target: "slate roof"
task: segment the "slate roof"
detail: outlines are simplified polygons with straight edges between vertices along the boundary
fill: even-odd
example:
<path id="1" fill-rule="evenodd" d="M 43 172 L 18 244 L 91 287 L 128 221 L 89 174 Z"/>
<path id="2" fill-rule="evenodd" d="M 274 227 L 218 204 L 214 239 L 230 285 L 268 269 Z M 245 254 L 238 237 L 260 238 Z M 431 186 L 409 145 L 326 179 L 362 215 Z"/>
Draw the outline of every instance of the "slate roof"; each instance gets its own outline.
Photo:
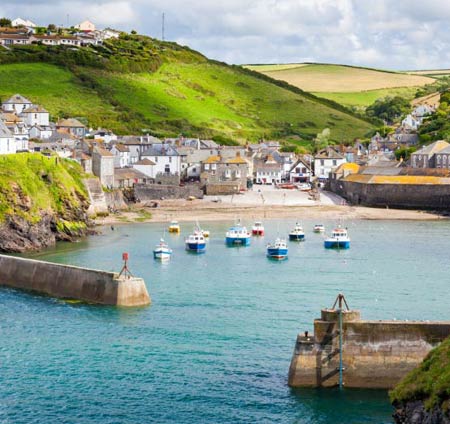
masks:
<path id="1" fill-rule="evenodd" d="M 1 119 L 0 122 L 0 138 L 9 138 L 13 137 L 12 133 L 11 132 L 7 127 L 3 121 Z"/>
<path id="2" fill-rule="evenodd" d="M 84 126 L 81 122 L 74 118 L 69 118 L 67 119 L 62 119 L 57 122 L 57 127 L 80 128 L 85 128 L 85 124 Z"/>
<path id="3" fill-rule="evenodd" d="M 327 148 L 321 150 L 313 157 L 316 159 L 344 159 L 344 157 L 331 147 L 327 147 Z"/>
<path id="4" fill-rule="evenodd" d="M 425 155 L 432 155 L 441 151 L 446 148 L 450 146 L 450 144 L 447 142 L 443 140 L 439 140 L 427 146 L 426 146 L 419 150 L 413 153 L 413 155 L 420 155 L 418 154 Z"/>
<path id="5" fill-rule="evenodd" d="M 12 95 L 9 99 L 2 103 L 5 104 L 32 104 L 32 102 L 23 96 L 19 94 Z"/>
<path id="6" fill-rule="evenodd" d="M 48 113 L 48 111 L 46 109 L 39 105 L 36 105 L 32 106 L 21 112 L 24 113 Z"/>
<path id="7" fill-rule="evenodd" d="M 153 145 L 143 152 L 141 156 L 179 156 L 178 152 L 177 151 L 174 147 L 166 145 Z"/>

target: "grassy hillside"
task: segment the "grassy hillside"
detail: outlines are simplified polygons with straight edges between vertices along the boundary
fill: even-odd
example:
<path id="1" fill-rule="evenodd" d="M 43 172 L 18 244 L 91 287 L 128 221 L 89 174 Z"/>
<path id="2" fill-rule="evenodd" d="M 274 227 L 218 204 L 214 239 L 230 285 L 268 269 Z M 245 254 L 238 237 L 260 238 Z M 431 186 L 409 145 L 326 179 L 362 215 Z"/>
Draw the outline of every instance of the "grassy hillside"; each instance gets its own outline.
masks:
<path id="1" fill-rule="evenodd" d="M 119 133 L 138 133 L 143 131 L 166 136 L 182 134 L 189 136 L 211 137 L 217 135 L 242 141 L 262 138 L 287 138 L 295 136 L 309 140 L 326 127 L 331 128 L 331 138 L 336 141 L 350 141 L 356 137 L 362 137 L 371 129 L 372 125 L 326 100 L 317 99 L 297 89 L 243 69 L 208 60 L 199 53 L 172 43 L 162 43 L 143 36 L 126 36 L 103 47 L 75 50 L 61 47 L 30 46 L 0 52 L 0 99 L 18 92 L 45 106 L 54 117 L 69 115 L 84 118 L 94 127 L 101 126 L 113 129 Z"/>
<path id="2" fill-rule="evenodd" d="M 318 96 L 332 100 L 347 106 L 368 106 L 378 99 L 390 95 L 398 95 L 412 99 L 417 89 L 424 85 L 433 83 L 434 79 L 427 76 L 385 71 L 363 68 L 339 65 L 315 64 L 299 64 L 297 67 L 292 64 L 289 65 L 271 65 L 249 66 L 250 69 L 260 72 L 273 78 L 285 81 L 308 92 L 312 92 Z"/>
<path id="3" fill-rule="evenodd" d="M 57 214 L 61 220 L 68 219 L 71 213 L 70 209 L 82 209 L 83 202 L 87 199 L 86 190 L 81 180 L 83 174 L 80 166 L 72 161 L 30 153 L 31 154 L 0 155 L 0 223 L 4 222 L 8 216 L 14 216 L 22 218 L 29 222 L 34 223 L 39 221 L 42 213 L 47 212 L 51 214 Z"/>
<path id="4" fill-rule="evenodd" d="M 450 338 L 448 338 L 438 347 L 434 349 L 429 353 L 420 366 L 407 375 L 395 388 L 390 394 L 391 401 L 396 404 L 404 404 L 418 400 L 424 402 L 425 406 L 428 410 L 438 407 L 447 413 L 450 409 Z"/>

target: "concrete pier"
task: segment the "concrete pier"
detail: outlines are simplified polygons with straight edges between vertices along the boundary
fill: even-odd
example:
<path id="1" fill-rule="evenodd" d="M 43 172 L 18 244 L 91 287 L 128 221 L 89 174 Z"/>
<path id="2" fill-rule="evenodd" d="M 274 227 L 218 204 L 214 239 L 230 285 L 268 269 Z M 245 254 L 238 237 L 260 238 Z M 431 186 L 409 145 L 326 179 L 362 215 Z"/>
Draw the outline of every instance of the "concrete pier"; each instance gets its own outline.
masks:
<path id="1" fill-rule="evenodd" d="M 369 321 L 361 320 L 359 311 L 346 309 L 342 313 L 342 373 L 344 386 L 356 388 L 379 388 L 388 389 L 393 387 L 410 371 L 420 364 L 429 351 L 450 335 L 450 322 L 396 321 Z M 321 318 L 314 321 L 314 334 L 298 334 L 289 372 L 288 383 L 291 387 L 331 387 L 339 385 L 339 373 L 341 352 L 339 348 L 339 308 L 321 310 Z"/>
<path id="2" fill-rule="evenodd" d="M 13 288 L 33 291 L 58 298 L 75 299 L 98 304 L 133 307 L 149 305 L 151 301 L 143 278 L 121 276 L 117 273 L 109 272 L 22 258 L 0 255 L 0 285 L 8 286 Z"/>

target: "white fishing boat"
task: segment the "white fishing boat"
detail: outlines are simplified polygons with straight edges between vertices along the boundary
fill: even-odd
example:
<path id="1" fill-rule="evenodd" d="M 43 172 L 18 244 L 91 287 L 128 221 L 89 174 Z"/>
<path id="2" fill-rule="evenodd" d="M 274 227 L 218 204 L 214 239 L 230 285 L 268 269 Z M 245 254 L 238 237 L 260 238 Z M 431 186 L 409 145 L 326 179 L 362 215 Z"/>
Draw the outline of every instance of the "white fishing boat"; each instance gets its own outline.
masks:
<path id="1" fill-rule="evenodd" d="M 172 249 L 170 249 L 168 245 L 164 240 L 162 237 L 159 244 L 157 244 L 154 250 L 153 249 L 154 259 L 165 260 L 167 260 L 171 258 L 172 253 Z"/>

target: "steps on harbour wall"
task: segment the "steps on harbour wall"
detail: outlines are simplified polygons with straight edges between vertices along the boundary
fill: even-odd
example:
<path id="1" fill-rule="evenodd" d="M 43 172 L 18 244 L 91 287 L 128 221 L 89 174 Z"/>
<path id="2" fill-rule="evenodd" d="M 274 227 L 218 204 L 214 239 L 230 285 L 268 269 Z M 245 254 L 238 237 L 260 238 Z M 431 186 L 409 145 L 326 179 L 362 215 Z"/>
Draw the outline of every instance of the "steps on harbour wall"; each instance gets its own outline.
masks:
<path id="1" fill-rule="evenodd" d="M 83 180 L 88 192 L 90 201 L 90 206 L 88 210 L 88 215 L 94 215 L 98 213 L 108 213 L 108 207 L 105 195 L 102 188 L 99 178 L 88 178 Z"/>

